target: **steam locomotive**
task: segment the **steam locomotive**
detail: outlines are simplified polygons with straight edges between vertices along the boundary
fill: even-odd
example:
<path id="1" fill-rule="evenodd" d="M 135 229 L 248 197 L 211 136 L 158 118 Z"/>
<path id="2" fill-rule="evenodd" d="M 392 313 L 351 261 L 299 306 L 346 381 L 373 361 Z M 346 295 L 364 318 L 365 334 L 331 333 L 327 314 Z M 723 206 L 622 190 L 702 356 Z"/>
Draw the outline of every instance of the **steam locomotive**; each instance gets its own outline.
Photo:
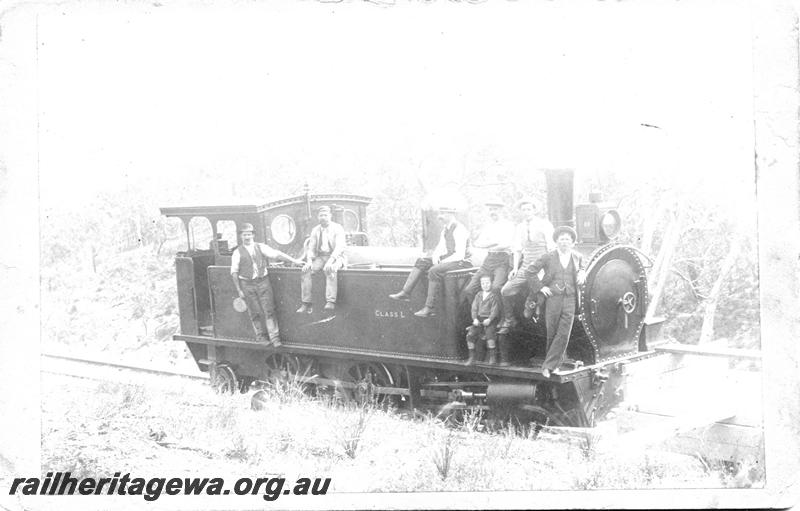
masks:
<path id="1" fill-rule="evenodd" d="M 480 254 L 472 258 L 476 267 L 447 273 L 439 300 L 442 312 L 434 318 L 418 318 L 412 313 L 424 303 L 426 285 L 417 286 L 409 303 L 391 300 L 388 295 L 403 286 L 420 249 L 370 246 L 367 225 L 368 197 L 346 194 L 304 194 L 258 205 L 162 207 L 161 214 L 182 220 L 189 236 L 188 250 L 177 253 L 175 262 L 181 333 L 173 339 L 186 343 L 200 370 L 209 372 L 213 383 L 222 390 L 244 392 L 261 382 L 283 378 L 296 379 L 319 390 L 329 390 L 346 399 L 378 398 L 416 409 L 478 409 L 556 426 L 592 427 L 623 399 L 625 365 L 656 354 L 647 348 L 648 337 L 656 334 L 658 325 L 644 324 L 648 299 L 645 264 L 635 249 L 613 242 L 620 229 L 620 216 L 614 208 L 594 200 L 573 208 L 573 172 L 562 170 L 547 170 L 547 212 L 553 225 L 574 225 L 578 234 L 576 249 L 588 256 L 587 277 L 581 289 L 582 299 L 561 374 L 544 377 L 540 369 L 546 342 L 543 322 L 526 321 L 509 331 L 511 365 L 463 364 L 467 357 L 464 334 L 470 320 L 466 304 L 459 302 L 460 293 L 481 262 Z M 276 348 L 255 342 L 255 334 L 247 313 L 234 310 L 233 300 L 237 295 L 230 274 L 232 243 L 222 240 L 221 225 L 254 224 L 256 239 L 297 257 L 303 252 L 303 242 L 316 222 L 313 213 L 324 204 L 332 209 L 333 220 L 345 226 L 348 266 L 339 272 L 339 296 L 335 312 L 323 311 L 324 275 L 314 275 L 314 314 L 299 314 L 301 268 L 276 265 L 269 270 L 283 346 Z M 434 211 L 423 211 L 423 249 L 433 248 L 441 230 Z M 213 237 L 206 248 L 197 247 L 189 225 L 195 216 L 208 219 Z"/>

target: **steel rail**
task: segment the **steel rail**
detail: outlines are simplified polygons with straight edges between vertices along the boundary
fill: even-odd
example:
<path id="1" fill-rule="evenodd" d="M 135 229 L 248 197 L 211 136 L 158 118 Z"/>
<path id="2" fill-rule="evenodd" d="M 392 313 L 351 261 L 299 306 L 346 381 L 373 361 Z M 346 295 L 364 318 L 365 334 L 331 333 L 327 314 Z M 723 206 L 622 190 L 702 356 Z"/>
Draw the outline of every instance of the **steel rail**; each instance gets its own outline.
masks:
<path id="1" fill-rule="evenodd" d="M 207 373 L 193 374 L 145 367 L 122 364 L 115 362 L 105 361 L 94 359 L 87 359 L 49 353 L 41 353 L 40 357 L 61 360 L 96 366 L 107 367 L 164 376 L 174 376 L 184 378 L 199 380 L 209 380 Z M 52 373 L 52 371 L 43 370 L 42 372 L 48 373 Z M 73 376 L 83 376 L 81 375 L 70 375 Z"/>

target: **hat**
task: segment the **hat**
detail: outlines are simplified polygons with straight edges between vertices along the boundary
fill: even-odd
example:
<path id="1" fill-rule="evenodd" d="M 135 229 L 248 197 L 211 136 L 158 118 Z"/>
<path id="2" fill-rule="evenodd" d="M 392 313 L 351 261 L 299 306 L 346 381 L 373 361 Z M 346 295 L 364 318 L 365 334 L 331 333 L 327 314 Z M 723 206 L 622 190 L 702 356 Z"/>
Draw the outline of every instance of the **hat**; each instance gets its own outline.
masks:
<path id="1" fill-rule="evenodd" d="M 521 208 L 521 206 L 525 204 L 529 204 L 533 205 L 535 209 L 538 209 L 538 202 L 532 199 L 528 199 L 524 198 L 516 202 L 515 207 L 517 209 Z"/>
<path id="2" fill-rule="evenodd" d="M 233 307 L 236 312 L 243 312 L 247 311 L 247 306 L 245 300 L 244 300 L 240 297 L 236 297 L 233 301 Z"/>
<path id="3" fill-rule="evenodd" d="M 572 238 L 574 243 L 577 239 L 577 233 L 572 227 L 563 225 L 565 226 L 559 226 L 554 229 L 553 236 L 553 240 L 556 241 L 561 234 L 565 233 L 569 234 Z"/>
<path id="4" fill-rule="evenodd" d="M 325 212 L 324 213 L 332 214 L 331 213 L 331 208 L 328 206 L 322 206 L 318 208 L 318 214 Z"/>
<path id="5" fill-rule="evenodd" d="M 254 226 L 250 223 L 244 223 L 240 225 L 239 231 L 240 233 L 249 232 L 254 232 Z"/>
<path id="6" fill-rule="evenodd" d="M 453 207 L 449 206 L 439 206 L 438 211 L 442 213 L 446 213 L 455 214 L 457 211 L 457 209 Z"/>
<path id="7" fill-rule="evenodd" d="M 487 199 L 484 203 L 487 206 L 505 207 L 505 204 L 497 198 L 492 197 L 494 198 Z"/>

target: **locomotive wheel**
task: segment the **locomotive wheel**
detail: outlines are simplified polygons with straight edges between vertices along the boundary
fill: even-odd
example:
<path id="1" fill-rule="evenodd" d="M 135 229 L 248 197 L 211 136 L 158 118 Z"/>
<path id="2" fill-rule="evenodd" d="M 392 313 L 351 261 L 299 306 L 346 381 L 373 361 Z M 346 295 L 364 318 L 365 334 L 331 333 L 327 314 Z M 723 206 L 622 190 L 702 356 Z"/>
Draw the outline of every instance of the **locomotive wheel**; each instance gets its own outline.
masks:
<path id="1" fill-rule="evenodd" d="M 266 380 L 275 385 L 279 384 L 284 385 L 298 385 L 304 392 L 308 390 L 309 384 L 305 381 L 311 376 L 311 365 L 310 361 L 288 354 L 274 353 L 268 356 L 265 361 L 266 371 Z"/>
<path id="2" fill-rule="evenodd" d="M 354 398 L 358 404 L 372 403 L 381 404 L 390 404 L 395 402 L 399 396 L 393 395 L 379 395 L 375 393 L 374 387 L 395 387 L 395 381 L 387 367 L 383 364 L 379 363 L 366 362 L 351 365 L 347 372 L 350 377 L 349 381 L 357 384 L 354 394 Z"/>
<path id="3" fill-rule="evenodd" d="M 211 386 L 218 394 L 233 394 L 239 389 L 239 385 L 235 373 L 228 363 L 221 363 L 216 365 L 212 370 Z"/>
<path id="4" fill-rule="evenodd" d="M 374 402 L 380 404 L 387 404 L 396 401 L 397 396 L 381 396 L 375 394 L 374 387 L 395 387 L 395 381 L 389 370 L 384 364 L 372 362 L 344 363 L 336 362 L 323 365 L 322 372 L 324 377 L 339 382 L 354 384 L 355 388 L 351 385 L 335 385 L 334 389 L 329 389 L 334 400 L 340 402 L 353 402 L 359 405 Z"/>

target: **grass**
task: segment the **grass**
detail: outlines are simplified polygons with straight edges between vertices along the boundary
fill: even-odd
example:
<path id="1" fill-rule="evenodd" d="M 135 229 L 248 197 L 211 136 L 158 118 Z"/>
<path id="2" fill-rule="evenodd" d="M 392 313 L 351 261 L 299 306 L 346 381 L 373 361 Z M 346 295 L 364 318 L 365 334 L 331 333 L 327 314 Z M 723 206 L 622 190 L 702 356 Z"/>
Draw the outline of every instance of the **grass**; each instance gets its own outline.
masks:
<path id="1" fill-rule="evenodd" d="M 213 474 L 279 474 L 287 476 L 318 474 L 332 478 L 331 491 L 459 491 L 631 488 L 723 487 L 719 472 L 707 468 L 698 458 L 653 451 L 600 454 L 585 444 L 551 434 L 534 436 L 511 425 L 486 430 L 476 414 L 465 413 L 458 425 L 448 425 L 440 419 L 408 420 L 392 409 L 369 403 L 346 406 L 290 388 L 267 386 L 252 401 L 256 410 L 251 409 L 252 394 L 218 395 L 194 382 L 185 382 L 185 387 L 156 390 L 139 386 L 101 383 L 79 392 L 59 383 L 49 392 L 43 392 L 43 471 L 67 470 L 84 475 L 103 476 L 123 468 L 133 473 L 163 473 L 166 466 L 175 476 Z"/>

